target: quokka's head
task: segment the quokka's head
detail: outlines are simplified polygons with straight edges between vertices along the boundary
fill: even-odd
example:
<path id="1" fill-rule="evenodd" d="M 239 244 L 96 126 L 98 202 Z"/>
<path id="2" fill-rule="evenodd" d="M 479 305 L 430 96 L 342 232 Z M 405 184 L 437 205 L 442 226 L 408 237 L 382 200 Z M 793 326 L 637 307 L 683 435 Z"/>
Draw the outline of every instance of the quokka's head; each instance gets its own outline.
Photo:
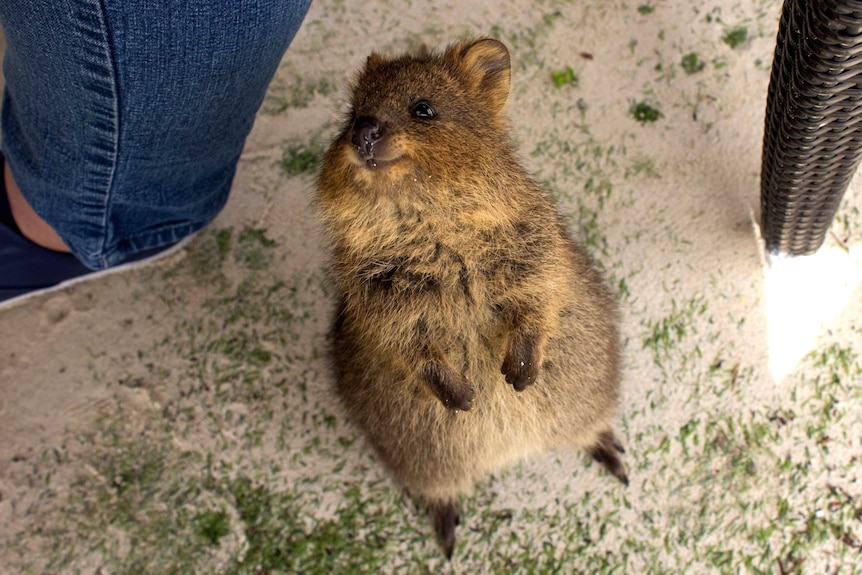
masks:
<path id="1" fill-rule="evenodd" d="M 505 136 L 506 122 L 503 112 L 510 88 L 510 61 L 508 49 L 496 39 L 481 39 L 451 45 L 442 54 L 426 53 L 389 58 L 373 53 L 352 85 L 349 113 L 335 147 L 340 156 L 361 178 L 375 180 L 380 176 L 397 179 L 407 175 L 417 176 L 427 172 L 443 176 L 459 166 L 473 162 L 484 152 L 476 147 L 486 147 Z"/>

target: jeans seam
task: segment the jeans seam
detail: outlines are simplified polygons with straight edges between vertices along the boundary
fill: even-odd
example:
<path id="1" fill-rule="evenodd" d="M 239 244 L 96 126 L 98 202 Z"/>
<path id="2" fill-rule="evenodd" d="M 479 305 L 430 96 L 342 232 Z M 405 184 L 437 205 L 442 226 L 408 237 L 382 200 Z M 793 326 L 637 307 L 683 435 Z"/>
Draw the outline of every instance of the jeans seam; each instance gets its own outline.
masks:
<path id="1" fill-rule="evenodd" d="M 103 232 L 100 239 L 98 261 L 103 268 L 109 264 L 104 253 L 109 234 L 108 226 L 109 210 L 117 165 L 120 126 L 119 101 L 115 62 L 111 59 L 110 38 L 106 17 L 106 7 L 103 0 L 85 0 L 77 3 L 78 30 L 85 47 L 85 85 L 91 96 L 88 130 L 92 130 L 93 136 L 84 149 L 84 159 L 87 178 L 83 185 L 96 188 L 104 199 L 101 206 L 101 228 Z"/>

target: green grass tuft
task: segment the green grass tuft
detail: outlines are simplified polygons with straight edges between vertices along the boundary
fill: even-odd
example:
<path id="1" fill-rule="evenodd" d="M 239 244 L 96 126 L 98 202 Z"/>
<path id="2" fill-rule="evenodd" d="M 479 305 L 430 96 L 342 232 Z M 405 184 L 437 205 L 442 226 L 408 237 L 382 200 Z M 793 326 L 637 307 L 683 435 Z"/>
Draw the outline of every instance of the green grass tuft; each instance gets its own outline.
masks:
<path id="1" fill-rule="evenodd" d="M 693 52 L 683 56 L 681 60 L 681 65 L 686 74 L 694 74 L 703 70 L 705 66 L 705 63 L 699 59 L 698 54 Z"/>
<path id="2" fill-rule="evenodd" d="M 724 29 L 721 40 L 731 48 L 735 49 L 746 42 L 748 39 L 748 30 L 746 26 L 738 25 L 739 26 L 728 27 Z"/>
<path id="3" fill-rule="evenodd" d="M 630 113 L 634 118 L 634 119 L 643 124 L 655 122 L 664 116 L 656 107 L 655 107 L 643 101 L 632 104 L 630 108 Z"/>
<path id="4" fill-rule="evenodd" d="M 553 71 L 551 75 L 552 80 L 556 88 L 560 88 L 567 85 L 573 87 L 577 87 L 579 81 L 572 68 L 567 66 L 564 70 Z"/>
<path id="5" fill-rule="evenodd" d="M 194 516 L 192 520 L 197 534 L 212 545 L 218 547 L 221 539 L 230 533 L 230 517 L 224 509 L 216 511 L 203 511 Z"/>

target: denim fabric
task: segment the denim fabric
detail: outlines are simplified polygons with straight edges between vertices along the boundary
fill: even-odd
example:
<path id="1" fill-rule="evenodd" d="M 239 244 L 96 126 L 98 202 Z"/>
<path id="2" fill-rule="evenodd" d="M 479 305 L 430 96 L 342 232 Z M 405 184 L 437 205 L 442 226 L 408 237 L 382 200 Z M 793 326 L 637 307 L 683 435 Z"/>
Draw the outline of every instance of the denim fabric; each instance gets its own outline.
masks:
<path id="1" fill-rule="evenodd" d="M 121 262 L 136 252 L 171 244 L 208 224 L 225 204 L 241 151 L 273 74 L 306 13 L 311 0 L 1 0 L 0 19 L 8 42 L 4 63 L 6 86 L 2 103 L 2 148 L 13 175 L 30 204 L 60 235 L 75 255 L 87 266 L 98 270 Z"/>

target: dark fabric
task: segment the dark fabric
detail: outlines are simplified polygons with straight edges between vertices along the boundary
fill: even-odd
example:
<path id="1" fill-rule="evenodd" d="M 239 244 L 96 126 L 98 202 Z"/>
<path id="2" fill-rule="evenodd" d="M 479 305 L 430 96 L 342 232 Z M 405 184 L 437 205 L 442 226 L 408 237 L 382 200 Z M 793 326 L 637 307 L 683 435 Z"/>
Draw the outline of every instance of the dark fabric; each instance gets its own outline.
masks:
<path id="1" fill-rule="evenodd" d="M 43 248 L 23 237 L 13 219 L 2 176 L 0 175 L 0 301 L 52 286 L 73 278 L 92 272 L 72 255 Z M 0 173 L 2 175 L 3 161 L 0 157 Z"/>

